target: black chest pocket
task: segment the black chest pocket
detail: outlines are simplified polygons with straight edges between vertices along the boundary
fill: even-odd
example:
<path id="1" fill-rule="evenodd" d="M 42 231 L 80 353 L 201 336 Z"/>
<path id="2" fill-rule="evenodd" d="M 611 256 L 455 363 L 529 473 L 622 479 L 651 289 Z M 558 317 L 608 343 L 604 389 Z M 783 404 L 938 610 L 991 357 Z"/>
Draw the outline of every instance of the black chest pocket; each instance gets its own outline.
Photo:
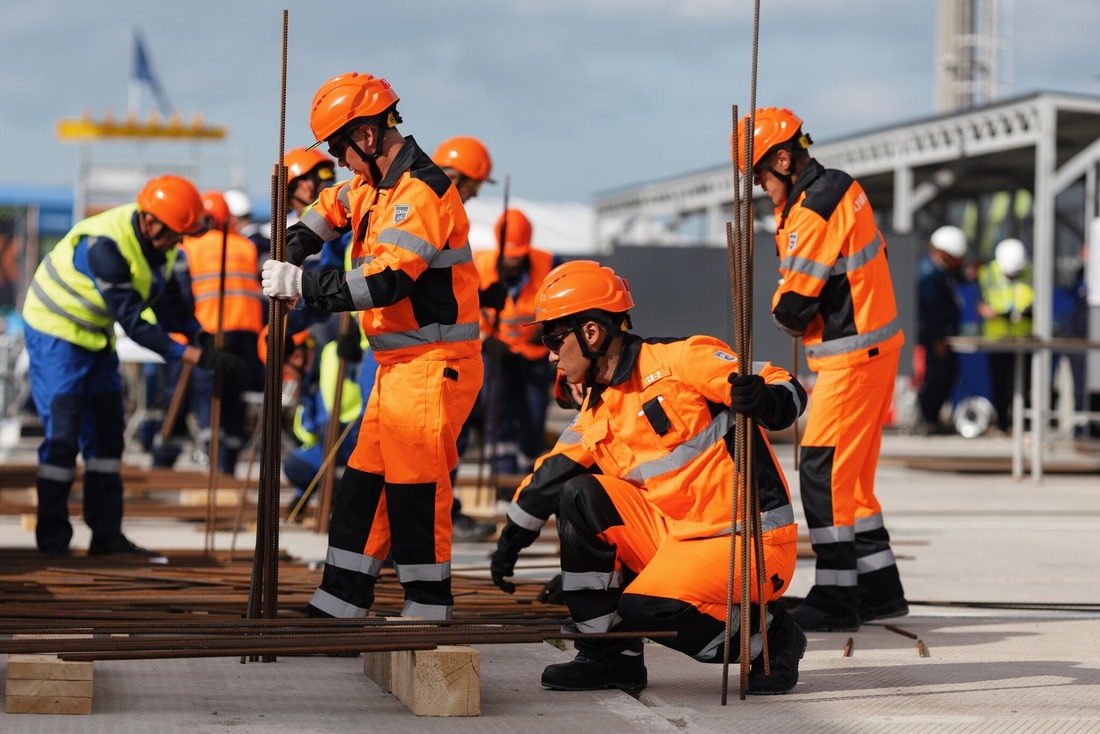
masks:
<path id="1" fill-rule="evenodd" d="M 659 436 L 663 436 L 671 429 L 672 424 L 663 406 L 664 400 L 662 396 L 657 396 L 644 403 L 641 412 L 647 420 L 654 431 Z"/>

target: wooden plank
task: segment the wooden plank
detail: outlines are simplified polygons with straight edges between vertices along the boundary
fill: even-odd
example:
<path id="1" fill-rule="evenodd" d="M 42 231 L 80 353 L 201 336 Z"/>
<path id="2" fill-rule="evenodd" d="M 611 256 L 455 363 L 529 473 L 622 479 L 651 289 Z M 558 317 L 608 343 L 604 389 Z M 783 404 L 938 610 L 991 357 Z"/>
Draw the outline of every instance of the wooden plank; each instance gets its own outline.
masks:
<path id="1" fill-rule="evenodd" d="M 14 680 L 89 681 L 93 680 L 93 662 L 64 661 L 52 654 L 8 654 L 6 669 L 6 678 L 9 685 Z"/>
<path id="2" fill-rule="evenodd" d="M 92 713 L 92 697 L 53 697 L 21 696 L 8 694 L 5 700 L 5 712 L 9 714 L 29 713 L 34 714 L 59 714 L 86 715 Z"/>
<path id="3" fill-rule="evenodd" d="M 441 646 L 433 650 L 401 651 L 393 653 L 392 668 L 393 694 L 406 705 L 415 716 L 480 716 L 480 663 L 478 651 L 471 646 Z"/>
<path id="4" fill-rule="evenodd" d="M 6 681 L 6 696 L 61 698 L 91 698 L 93 691 L 93 683 L 92 679 L 84 680 L 52 680 L 11 678 Z"/>

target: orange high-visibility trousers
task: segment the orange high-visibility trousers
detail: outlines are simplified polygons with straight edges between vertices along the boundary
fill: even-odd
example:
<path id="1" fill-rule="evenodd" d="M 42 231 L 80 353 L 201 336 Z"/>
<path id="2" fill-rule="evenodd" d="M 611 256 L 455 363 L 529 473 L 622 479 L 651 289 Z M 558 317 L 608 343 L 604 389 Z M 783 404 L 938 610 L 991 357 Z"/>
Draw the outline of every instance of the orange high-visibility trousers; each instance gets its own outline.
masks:
<path id="1" fill-rule="evenodd" d="M 900 352 L 895 349 L 856 366 L 819 371 L 814 387 L 800 457 L 800 491 L 816 562 L 815 583 L 805 603 L 831 615 L 849 617 L 858 612 L 859 605 L 875 605 L 904 596 L 874 487 L 884 419 L 891 406 Z"/>
<path id="2" fill-rule="evenodd" d="M 653 509 L 642 490 L 626 481 L 603 475 L 582 475 L 565 483 L 557 522 L 561 541 L 562 585 L 574 625 L 582 632 L 602 632 L 612 630 L 676 630 L 676 638 L 662 638 L 659 642 L 706 662 L 721 660 L 724 640 L 730 545 L 729 535 L 697 539 L 677 539 L 669 536 L 663 519 Z M 796 546 L 794 534 L 764 535 L 765 603 L 779 598 L 789 584 L 795 566 Z M 628 643 L 578 640 L 577 648 L 583 651 L 587 645 L 605 655 Z M 740 604 L 740 536 L 735 549 L 733 603 Z M 757 602 L 755 577 L 750 585 Z"/>
<path id="3" fill-rule="evenodd" d="M 380 366 L 363 418 L 358 440 L 334 500 L 329 549 L 322 583 L 311 602 L 311 613 L 330 616 L 365 616 L 373 599 L 373 587 L 387 553 L 392 550 L 394 567 L 406 593 L 403 615 L 437 619 L 449 619 L 453 603 L 450 588 L 452 486 L 449 473 L 458 463 L 456 437 L 472 408 L 482 382 L 481 358 L 448 360 L 420 360 Z"/>

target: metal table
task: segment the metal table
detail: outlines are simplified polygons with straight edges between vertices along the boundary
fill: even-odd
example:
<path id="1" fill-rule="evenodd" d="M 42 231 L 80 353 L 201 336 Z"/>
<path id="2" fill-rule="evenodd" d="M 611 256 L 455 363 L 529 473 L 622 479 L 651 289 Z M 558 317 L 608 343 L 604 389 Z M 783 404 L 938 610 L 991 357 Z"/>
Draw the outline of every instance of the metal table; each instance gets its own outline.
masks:
<path id="1" fill-rule="evenodd" d="M 1052 353 L 1086 353 L 1092 350 L 1100 350 L 1100 342 L 1082 338 L 1058 338 L 1016 337 L 996 338 L 969 336 L 948 337 L 945 341 L 954 351 L 962 353 L 987 352 L 1010 352 L 1014 354 L 1012 449 L 1012 477 L 1020 480 L 1023 476 L 1024 436 L 1024 403 L 1023 362 L 1025 355 L 1032 355 L 1031 409 L 1027 411 L 1032 419 L 1031 476 L 1036 483 L 1042 480 L 1042 446 L 1050 384 L 1049 370 Z"/>

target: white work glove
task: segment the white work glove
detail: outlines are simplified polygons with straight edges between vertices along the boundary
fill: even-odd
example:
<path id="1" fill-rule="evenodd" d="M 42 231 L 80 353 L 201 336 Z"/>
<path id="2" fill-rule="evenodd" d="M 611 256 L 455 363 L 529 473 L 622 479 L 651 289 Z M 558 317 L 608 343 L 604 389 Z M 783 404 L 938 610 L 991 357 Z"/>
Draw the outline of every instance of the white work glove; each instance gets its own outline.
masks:
<path id="1" fill-rule="evenodd" d="M 262 273 L 262 288 L 265 295 L 271 298 L 297 300 L 302 294 L 302 268 L 289 263 L 270 259 L 264 262 Z"/>

